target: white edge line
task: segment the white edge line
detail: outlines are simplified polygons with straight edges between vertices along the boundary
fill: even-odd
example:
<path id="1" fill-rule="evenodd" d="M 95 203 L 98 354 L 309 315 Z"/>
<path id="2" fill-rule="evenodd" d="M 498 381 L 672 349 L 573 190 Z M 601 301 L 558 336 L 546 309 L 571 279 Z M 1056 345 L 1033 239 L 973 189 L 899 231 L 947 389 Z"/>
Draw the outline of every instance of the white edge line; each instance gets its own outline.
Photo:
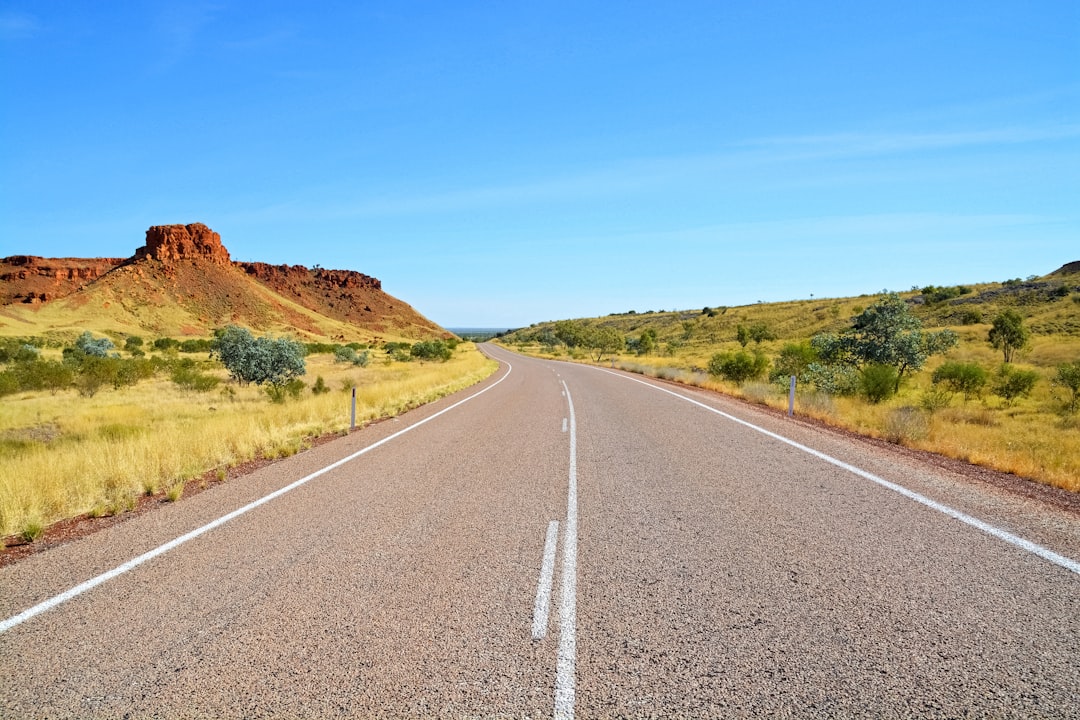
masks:
<path id="1" fill-rule="evenodd" d="M 399 437 L 452 410 L 494 388 L 509 376 L 512 371 L 512 364 L 502 361 L 507 367 L 507 372 L 491 385 L 385 438 L 246 505 L 126 562 L 119 566 L 86 581 L 66 591 L 0 622 L 0 634 L 89 590 L 137 567 L 142 564 L 163 554 L 266 503 Z"/>
<path id="2" fill-rule="evenodd" d="M 1080 563 L 1026 539 L 922 495 L 916 492 L 785 437 L 765 429 L 681 394 L 660 386 L 602 368 L 595 369 L 629 381 L 635 382 L 684 400 L 809 454 L 815 457 L 895 492 L 913 501 L 944 514 L 1021 549 L 1027 551 L 1076 574 L 1080 574 Z"/>
<path id="3" fill-rule="evenodd" d="M 576 634 L 576 580 L 577 526 L 576 417 L 568 386 L 562 381 L 568 405 L 570 431 L 570 453 L 567 509 L 563 545 L 560 609 L 560 639 L 557 655 L 554 709 L 554 717 L 558 720 L 572 720 L 574 716 L 575 696 Z"/>
<path id="4" fill-rule="evenodd" d="M 549 524 L 547 529 L 542 559 L 542 564 L 538 583 L 536 599 L 534 604 L 532 634 L 533 640 L 541 640 L 546 637 L 549 621 L 552 588 L 556 553 L 559 522 L 553 519 Z"/>

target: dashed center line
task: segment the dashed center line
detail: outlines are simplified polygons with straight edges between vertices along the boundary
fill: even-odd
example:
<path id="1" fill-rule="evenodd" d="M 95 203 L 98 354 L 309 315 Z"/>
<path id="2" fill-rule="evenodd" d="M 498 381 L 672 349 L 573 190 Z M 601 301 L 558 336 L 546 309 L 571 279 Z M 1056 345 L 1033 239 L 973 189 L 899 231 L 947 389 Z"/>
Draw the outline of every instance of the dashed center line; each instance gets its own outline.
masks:
<path id="1" fill-rule="evenodd" d="M 536 599 L 534 605 L 532 636 L 533 640 L 541 640 L 546 637 L 549 620 L 553 579 L 556 553 L 559 522 L 552 520 L 548 526 L 542 559 L 542 564 L 538 584 Z"/>
<path id="2" fill-rule="evenodd" d="M 563 380 L 564 393 L 568 404 L 570 440 L 570 453 L 567 510 L 563 543 L 560 609 L 560 640 L 557 655 L 554 713 L 555 720 L 570 720 L 574 717 L 576 648 L 576 576 L 577 532 L 576 420 L 572 398 L 567 385 Z"/>

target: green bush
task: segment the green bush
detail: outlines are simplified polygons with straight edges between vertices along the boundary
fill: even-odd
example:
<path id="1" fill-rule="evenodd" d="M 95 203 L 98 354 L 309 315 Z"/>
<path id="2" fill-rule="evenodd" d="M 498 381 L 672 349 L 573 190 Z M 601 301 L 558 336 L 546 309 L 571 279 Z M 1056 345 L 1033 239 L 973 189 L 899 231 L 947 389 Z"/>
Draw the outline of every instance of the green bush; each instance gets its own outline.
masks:
<path id="1" fill-rule="evenodd" d="M 268 384 L 264 389 L 267 394 L 274 403 L 284 403 L 287 398 L 298 399 L 306 386 L 300 378 L 294 378 L 286 382 L 273 384 Z"/>
<path id="2" fill-rule="evenodd" d="M 233 378 L 243 384 L 252 383 L 258 384 L 285 385 L 306 372 L 304 357 L 305 349 L 301 343 L 285 338 L 254 337 L 247 329 L 236 326 L 228 326 L 219 333 L 214 352 Z"/>
<path id="3" fill-rule="evenodd" d="M 894 366 L 883 364 L 871 364 L 862 368 L 859 373 L 859 390 L 869 402 L 876 404 L 887 400 L 895 394 L 899 379 L 898 371 Z"/>
<path id="4" fill-rule="evenodd" d="M 931 414 L 948 407 L 951 402 L 952 394 L 949 390 L 939 385 L 936 385 L 923 393 L 920 400 L 920 405 L 922 409 Z"/>
<path id="5" fill-rule="evenodd" d="M 734 353 L 717 353 L 712 356 L 707 367 L 709 374 L 737 383 L 742 383 L 760 377 L 768 367 L 769 361 L 761 352 L 752 353 L 740 350 Z"/>
<path id="6" fill-rule="evenodd" d="M 988 381 L 988 375 L 985 369 L 976 363 L 970 363 L 954 361 L 947 361 L 937 368 L 932 375 L 932 382 L 936 385 L 940 384 L 955 392 L 962 393 L 966 399 L 970 399 L 981 394 Z"/>
<path id="7" fill-rule="evenodd" d="M 992 388 L 994 394 L 1004 399 L 1010 406 L 1016 399 L 1030 395 L 1040 375 L 1035 371 L 1019 369 L 1004 363 L 999 370 Z"/>
<path id="8" fill-rule="evenodd" d="M 188 364 L 179 364 L 172 369 L 171 378 L 173 383 L 184 389 L 200 392 L 207 392 L 216 388 L 220 382 L 219 378 L 201 373 L 194 368 L 194 363 Z"/>
<path id="9" fill-rule="evenodd" d="M 1054 384 L 1068 390 L 1071 396 L 1066 399 L 1065 409 L 1069 412 L 1075 412 L 1080 406 L 1080 361 L 1063 364 L 1058 366 Z"/>
<path id="10" fill-rule="evenodd" d="M 214 347 L 214 341 L 209 339 L 188 339 L 179 343 L 178 348 L 180 352 L 187 353 L 211 352 Z"/>
<path id="11" fill-rule="evenodd" d="M 351 363 L 355 362 L 357 355 L 356 350 L 350 346 L 339 346 L 334 351 L 335 362 L 347 362 Z"/>
<path id="12" fill-rule="evenodd" d="M 322 376 L 317 376 L 316 380 L 312 387 L 313 394 L 318 395 L 324 394 L 330 391 L 330 389 L 326 384 Z"/>
<path id="13" fill-rule="evenodd" d="M 410 356 L 423 360 L 437 360 L 443 362 L 448 361 L 452 355 L 452 350 L 447 344 L 440 340 L 432 340 L 418 342 L 412 345 L 410 352 Z"/>
<path id="14" fill-rule="evenodd" d="M 795 376 L 800 383 L 806 379 L 809 366 L 818 360 L 817 353 L 809 342 L 785 344 L 779 355 L 773 362 L 773 370 L 770 376 L 773 381 L 786 383 L 791 376 Z"/>

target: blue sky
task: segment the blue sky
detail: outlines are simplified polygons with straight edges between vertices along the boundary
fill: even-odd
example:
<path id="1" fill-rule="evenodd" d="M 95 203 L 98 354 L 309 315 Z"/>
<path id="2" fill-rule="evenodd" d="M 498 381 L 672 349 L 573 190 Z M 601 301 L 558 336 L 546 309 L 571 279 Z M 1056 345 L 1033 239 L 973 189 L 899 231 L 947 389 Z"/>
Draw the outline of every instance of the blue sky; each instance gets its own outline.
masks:
<path id="1" fill-rule="evenodd" d="M 1027 2 L 561 2 L 88 2 L 0 2 L 0 255 L 130 256 L 151 224 L 203 222 L 218 231 L 234 259 L 354 269 L 380 278 L 386 290 L 445 326 L 519 326 L 550 319 L 844 295 L 1041 275 L 1080 257 L 1080 2 Z"/>

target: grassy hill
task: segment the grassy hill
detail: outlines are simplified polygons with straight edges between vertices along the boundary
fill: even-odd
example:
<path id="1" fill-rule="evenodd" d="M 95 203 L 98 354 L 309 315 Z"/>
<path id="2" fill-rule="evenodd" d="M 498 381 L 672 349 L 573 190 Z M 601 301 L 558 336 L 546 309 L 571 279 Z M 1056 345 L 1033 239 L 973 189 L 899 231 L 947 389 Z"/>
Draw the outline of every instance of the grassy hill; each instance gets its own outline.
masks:
<path id="1" fill-rule="evenodd" d="M 799 385 L 798 410 L 801 414 L 877 437 L 954 457 L 1080 492 L 1080 416 L 1067 408 L 1071 392 L 1057 380 L 1060 366 L 1080 362 L 1080 263 L 1071 263 L 1046 276 L 941 288 L 931 286 L 898 293 L 926 331 L 952 330 L 960 342 L 944 355 L 931 356 L 922 370 L 904 378 L 898 394 L 884 402 L 873 403 L 855 393 L 827 393 L 809 381 Z M 851 327 L 852 319 L 882 298 L 883 294 L 844 298 L 825 298 L 732 307 L 710 306 L 688 311 L 630 312 L 602 317 L 541 323 L 503 335 L 499 342 L 533 354 L 590 362 L 615 363 L 622 368 L 714 389 L 786 410 L 786 377 L 770 384 L 768 376 L 786 345 L 805 342 L 822 333 L 839 333 Z M 987 341 L 993 319 L 1005 311 L 1017 312 L 1031 333 L 1030 342 L 1009 367 L 1035 373 L 1037 380 L 1029 396 L 1007 400 L 994 393 L 1004 355 Z M 714 355 L 742 351 L 763 356 L 768 362 L 757 378 L 737 383 L 706 372 Z M 934 382 L 934 373 L 945 361 L 976 366 L 986 374 L 986 382 L 978 393 L 965 396 Z M 615 334 L 626 343 L 620 351 L 608 352 L 585 341 L 572 348 L 560 340 L 576 328 L 586 337 Z M 739 341 L 740 327 L 760 340 Z"/>

